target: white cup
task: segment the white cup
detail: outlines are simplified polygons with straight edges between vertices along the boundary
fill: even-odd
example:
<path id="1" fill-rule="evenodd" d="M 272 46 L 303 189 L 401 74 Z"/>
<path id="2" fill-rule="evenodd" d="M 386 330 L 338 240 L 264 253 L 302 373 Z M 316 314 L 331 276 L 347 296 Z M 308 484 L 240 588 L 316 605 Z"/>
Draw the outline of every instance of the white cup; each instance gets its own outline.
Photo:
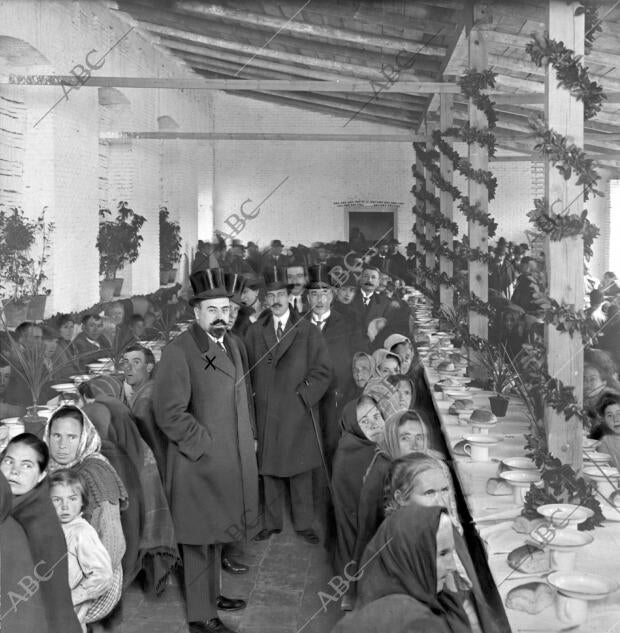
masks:
<path id="1" fill-rule="evenodd" d="M 464 452 L 471 457 L 472 461 L 479 462 L 485 462 L 489 461 L 489 446 L 485 445 L 481 445 L 473 443 L 466 443 L 463 447 Z"/>
<path id="2" fill-rule="evenodd" d="M 556 613 L 558 618 L 562 623 L 571 627 L 575 627 L 584 623 L 587 618 L 588 606 L 587 601 L 566 596 L 558 592 L 556 599 Z"/>

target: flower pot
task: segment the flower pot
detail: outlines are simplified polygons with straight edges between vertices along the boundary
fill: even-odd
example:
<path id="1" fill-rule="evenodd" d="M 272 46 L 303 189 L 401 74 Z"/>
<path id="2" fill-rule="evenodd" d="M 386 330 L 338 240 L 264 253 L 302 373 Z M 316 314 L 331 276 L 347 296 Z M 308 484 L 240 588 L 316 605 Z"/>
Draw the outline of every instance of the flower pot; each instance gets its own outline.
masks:
<path id="1" fill-rule="evenodd" d="M 116 278 L 113 280 L 114 284 L 114 291 L 113 296 L 120 296 L 124 280 L 123 278 Z"/>
<path id="2" fill-rule="evenodd" d="M 28 305 L 28 320 L 33 321 L 42 321 L 44 317 L 45 308 L 47 297 L 46 295 L 37 295 L 29 298 Z"/>
<path id="3" fill-rule="evenodd" d="M 3 301 L 3 316 L 7 327 L 12 329 L 16 327 L 21 323 L 28 320 L 28 303 L 24 301 L 18 302 L 14 302 L 11 300 Z"/>
<path id="4" fill-rule="evenodd" d="M 168 283 L 175 283 L 176 281 L 178 269 L 174 269 L 174 268 L 169 271 Z"/>
<path id="5" fill-rule="evenodd" d="M 504 417 L 506 414 L 509 402 L 509 399 L 502 396 L 495 395 L 489 397 L 491 412 L 497 417 Z"/>
<path id="6" fill-rule="evenodd" d="M 161 286 L 166 285 L 169 283 L 169 279 L 171 274 L 171 270 L 167 269 L 160 269 L 160 284 Z"/>
<path id="7" fill-rule="evenodd" d="M 100 284 L 100 298 L 102 302 L 111 301 L 114 295 L 115 284 L 115 280 L 103 280 Z"/>

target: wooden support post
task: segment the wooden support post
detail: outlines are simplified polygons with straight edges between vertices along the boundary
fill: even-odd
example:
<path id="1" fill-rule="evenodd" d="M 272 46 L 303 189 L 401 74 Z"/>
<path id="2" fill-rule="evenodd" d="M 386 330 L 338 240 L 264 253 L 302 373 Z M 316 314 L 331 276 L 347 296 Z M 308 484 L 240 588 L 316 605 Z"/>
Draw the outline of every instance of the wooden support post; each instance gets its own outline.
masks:
<path id="1" fill-rule="evenodd" d="M 545 255 L 549 295 L 560 303 L 566 303 L 577 309 L 582 309 L 584 288 L 583 277 L 583 240 L 579 235 L 558 241 L 545 240 Z M 574 395 L 582 402 L 583 368 L 583 353 L 581 337 L 578 331 L 573 334 L 561 333 L 552 325 L 547 325 L 545 335 L 547 354 L 548 371 L 551 376 L 560 379 L 566 386 L 574 386 Z M 583 104 L 558 84 L 555 70 L 550 64 L 547 70 L 545 87 L 546 101 L 545 109 L 548 127 L 569 138 L 569 142 L 583 148 L 584 136 Z M 575 416 L 567 421 L 564 416 L 547 407 L 545 414 L 548 448 L 551 453 L 577 470 L 581 469 L 582 455 L 582 432 L 581 423 Z M 548 29 L 550 38 L 563 42 L 578 55 L 584 55 L 584 16 L 575 14 L 580 5 L 577 1 L 569 4 L 564 0 L 550 0 L 548 12 Z M 557 213 L 564 211 L 579 215 L 583 209 L 583 186 L 576 185 L 574 176 L 566 181 L 552 164 L 546 163 L 546 196 L 552 210 Z"/>
<path id="2" fill-rule="evenodd" d="M 416 255 L 417 269 L 416 280 L 419 287 L 423 287 L 425 277 L 420 270 L 419 263 L 426 263 L 426 251 L 416 235 Z M 425 233 L 425 222 L 417 213 L 415 223 L 415 233 Z M 416 169 L 419 174 L 424 174 L 425 169 L 422 161 L 419 156 L 416 150 Z M 417 176 L 416 181 L 416 188 L 420 191 L 424 191 L 426 187 L 425 179 Z M 419 210 L 424 213 L 426 209 L 426 202 L 416 198 L 416 205 Z M 418 143 L 414 143 L 414 149 L 418 147 Z M 421 147 L 424 145 L 420 143 L 419 146 Z"/>
<path id="3" fill-rule="evenodd" d="M 424 229 L 425 237 L 428 242 L 432 242 L 436 235 L 436 228 L 433 222 L 427 220 L 424 225 Z M 425 261 L 426 267 L 433 271 L 436 271 L 437 259 L 436 255 L 430 248 L 426 253 Z M 432 180 L 430 168 L 425 171 L 425 183 L 427 193 L 435 194 L 435 187 Z M 436 299 L 438 289 L 433 280 L 427 277 L 426 280 L 426 286 Z M 433 145 L 429 138 L 426 143 L 426 150 L 429 152 L 433 150 Z M 426 205 L 427 213 L 433 213 L 433 204 L 429 201 Z M 428 129 L 425 131 L 428 133 Z"/>
<path id="4" fill-rule="evenodd" d="M 488 264 L 478 261 L 469 261 L 469 290 L 484 302 L 488 302 Z M 472 29 L 469 35 L 469 65 L 471 69 L 481 72 L 487 68 L 487 59 L 486 48 L 482 32 Z M 469 244 L 472 249 L 480 248 L 483 253 L 488 252 L 488 228 L 474 221 L 469 221 L 468 226 Z M 471 205 L 478 204 L 481 212 L 488 212 L 488 192 L 485 186 L 469 179 L 468 184 L 468 194 Z M 469 333 L 488 340 L 488 317 L 472 310 L 469 314 Z M 488 170 L 488 149 L 473 142 L 469 147 L 469 159 L 473 168 Z M 470 98 L 469 105 L 469 122 L 472 127 L 481 128 L 486 128 L 488 124 L 485 114 L 476 107 Z"/>
<path id="5" fill-rule="evenodd" d="M 453 96 L 448 94 L 440 94 L 440 129 L 443 131 L 452 126 L 453 120 L 452 110 L 453 100 Z M 439 195 L 440 201 L 440 211 L 442 216 L 451 220 L 453 219 L 453 199 L 450 192 L 440 191 Z M 440 290 L 440 303 L 442 308 L 449 309 L 454 307 L 453 287 L 441 283 Z M 441 153 L 440 163 L 441 177 L 452 184 L 453 172 L 453 168 L 452 161 L 445 155 Z M 451 259 L 442 255 L 440 258 L 440 273 L 444 273 L 449 277 L 453 277 L 453 263 Z M 453 250 L 453 236 L 452 232 L 444 228 L 440 228 L 440 240 L 442 244 L 446 243 L 449 250 Z"/>

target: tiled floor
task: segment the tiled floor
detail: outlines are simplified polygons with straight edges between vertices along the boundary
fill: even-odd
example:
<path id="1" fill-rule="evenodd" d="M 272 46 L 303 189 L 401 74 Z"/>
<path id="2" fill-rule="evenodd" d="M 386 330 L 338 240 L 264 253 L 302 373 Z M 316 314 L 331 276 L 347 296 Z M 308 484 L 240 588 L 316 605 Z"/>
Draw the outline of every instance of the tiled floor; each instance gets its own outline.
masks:
<path id="1" fill-rule="evenodd" d="M 229 614 L 221 613 L 221 619 L 234 630 L 240 633 L 328 633 L 342 615 L 338 599 L 330 602 L 326 596 L 335 593 L 328 584 L 332 577 L 325 549 L 320 545 L 310 545 L 301 540 L 288 523 L 281 535 L 273 536 L 269 541 L 258 543 L 252 542 L 246 545 L 243 560 L 252 566 L 248 574 L 235 576 L 222 572 L 223 594 L 229 597 L 244 598 L 249 603 L 245 610 Z M 183 600 L 178 582 L 174 581 L 160 599 L 146 598 L 138 587 L 131 587 L 124 601 L 124 621 L 113 633 L 187 633 Z"/>

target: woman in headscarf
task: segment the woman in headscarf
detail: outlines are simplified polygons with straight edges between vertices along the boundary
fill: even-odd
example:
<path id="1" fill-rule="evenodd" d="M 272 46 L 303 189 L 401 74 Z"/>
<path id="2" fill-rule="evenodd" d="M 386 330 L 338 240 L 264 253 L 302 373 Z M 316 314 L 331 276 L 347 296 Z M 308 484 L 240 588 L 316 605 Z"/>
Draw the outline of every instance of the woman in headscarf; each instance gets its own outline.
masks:
<path id="1" fill-rule="evenodd" d="M 48 421 L 43 438 L 49 447 L 50 455 L 48 469 L 49 473 L 62 468 L 71 468 L 80 475 L 87 490 L 89 501 L 88 507 L 84 511 L 84 516 L 95 529 L 101 541 L 110 555 L 114 576 L 113 584 L 109 591 L 94 602 L 89 611 L 89 618 L 92 623 L 107 616 L 120 600 L 123 583 L 123 574 L 122 561 L 126 546 L 121 520 L 121 512 L 127 505 L 127 493 L 124 485 L 117 473 L 101 452 L 101 439 L 93 424 L 80 408 L 73 405 L 65 405 L 55 410 Z"/>
<path id="2" fill-rule="evenodd" d="M 1 629 L 23 633 L 35 620 L 40 628 L 33 629 L 50 633 L 81 633 L 82 629 L 74 612 L 69 585 L 66 541 L 50 497 L 46 473 L 49 457 L 47 445 L 31 433 L 23 433 L 12 438 L 2 455 L 0 470 L 6 479 L 12 495 L 12 517 L 21 527 L 22 533 L 5 520 L 0 531 L 4 535 L 6 526 L 7 533 L 16 536 L 16 541 L 7 543 L 0 535 L 0 569 L 2 584 L 0 595 L 3 599 L 7 591 L 12 592 L 8 600 L 2 600 L 0 616 Z M 20 566 L 29 561 L 32 566 L 12 584 L 5 584 L 6 573 L 9 582 L 13 575 L 21 572 Z M 9 501 L 3 477 L 2 513 L 5 518 Z M 18 550 L 19 538 L 25 533 L 29 546 Z M 32 582 L 24 587 L 23 580 L 34 576 Z M 45 621 L 41 622 L 40 600 L 42 603 Z M 11 560 L 19 567 L 12 567 Z M 15 628 L 9 629 L 9 622 Z"/>
<path id="3" fill-rule="evenodd" d="M 454 539 L 451 521 L 446 511 L 438 507 L 407 506 L 400 509 L 386 519 L 367 547 L 362 563 L 363 573 L 359 581 L 358 596 L 355 609 L 336 626 L 332 633 L 383 633 L 387 631 L 411 632 L 424 631 L 440 631 L 444 633 L 470 633 L 472 629 L 458 594 L 445 586 L 456 569 L 454 550 Z"/>
<path id="4" fill-rule="evenodd" d="M 374 361 L 374 378 L 383 378 L 389 375 L 399 374 L 401 362 L 399 356 L 386 350 L 383 348 L 379 348 L 373 352 L 372 356 Z"/>
<path id="5" fill-rule="evenodd" d="M 393 460 L 414 451 L 421 452 L 441 458 L 441 454 L 432 449 L 429 442 L 428 430 L 422 419 L 416 411 L 408 410 L 395 412 L 385 420 L 384 442 L 375 449 L 375 453 L 364 475 L 358 506 L 358 527 L 353 559 L 357 567 L 366 547 L 385 517 L 384 502 L 385 482 Z M 355 585 L 351 585 L 352 589 L 348 596 L 355 597 Z"/>
<path id="6" fill-rule="evenodd" d="M 385 513 L 387 517 L 405 507 L 414 506 L 417 510 L 421 507 L 441 507 L 447 509 L 452 523 L 456 555 L 455 560 L 456 572 L 447 584 L 452 591 L 458 591 L 473 631 L 492 633 L 504 630 L 489 604 L 486 593 L 482 589 L 459 521 L 455 495 L 451 475 L 445 463 L 431 454 L 419 452 L 413 452 L 395 460 L 392 464 L 386 480 L 385 491 Z"/>
<path id="7" fill-rule="evenodd" d="M 352 360 L 352 370 L 353 380 L 357 391 L 355 396 L 359 397 L 367 383 L 374 374 L 374 361 L 373 357 L 365 352 L 359 351 L 354 354 Z"/>

